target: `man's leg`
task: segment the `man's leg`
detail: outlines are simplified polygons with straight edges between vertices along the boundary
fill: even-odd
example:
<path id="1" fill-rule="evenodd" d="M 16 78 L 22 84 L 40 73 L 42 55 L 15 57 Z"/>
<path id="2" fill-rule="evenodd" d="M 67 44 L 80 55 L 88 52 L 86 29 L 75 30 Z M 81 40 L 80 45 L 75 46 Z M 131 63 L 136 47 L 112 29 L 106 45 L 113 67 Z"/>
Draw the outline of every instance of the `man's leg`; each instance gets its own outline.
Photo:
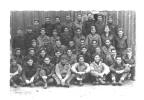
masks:
<path id="1" fill-rule="evenodd" d="M 61 81 L 60 80 L 57 76 L 58 75 L 54 74 L 52 76 L 56 82 L 57 86 L 60 86 L 61 85 Z"/>

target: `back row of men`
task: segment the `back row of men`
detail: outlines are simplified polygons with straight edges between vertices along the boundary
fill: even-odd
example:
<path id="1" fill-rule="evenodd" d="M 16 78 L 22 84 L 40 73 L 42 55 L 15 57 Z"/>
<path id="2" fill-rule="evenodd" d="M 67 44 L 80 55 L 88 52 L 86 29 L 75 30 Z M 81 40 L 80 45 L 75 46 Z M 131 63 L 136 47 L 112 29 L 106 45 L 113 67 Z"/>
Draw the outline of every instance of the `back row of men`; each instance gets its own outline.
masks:
<path id="1" fill-rule="evenodd" d="M 88 13 L 88 20 L 82 23 L 82 16 L 78 14 L 76 22 L 71 22 L 70 16 L 66 16 L 66 22 L 61 25 L 60 17 L 56 17 L 56 24 L 51 24 L 50 17 L 46 17 L 46 23 L 39 27 L 39 20 L 34 20 L 34 26 L 28 26 L 24 35 L 21 28 L 17 29 L 17 34 L 12 40 L 11 73 L 11 82 L 15 87 L 18 82 L 18 84 L 29 85 L 35 85 L 41 82 L 43 83 L 45 88 L 46 88 L 49 81 L 55 81 L 57 84 L 57 86 L 70 86 L 70 83 L 77 82 L 82 85 L 84 80 L 97 84 L 99 83 L 104 84 L 111 82 L 116 85 L 117 82 L 121 85 L 125 78 L 129 78 L 134 79 L 135 65 L 135 60 L 132 53 L 132 49 L 128 48 L 127 41 L 127 36 L 123 32 L 123 28 L 117 28 L 117 25 L 113 25 L 112 17 L 108 17 L 108 21 L 106 25 L 103 21 L 103 16 L 98 14 L 97 21 L 93 19 L 93 15 Z M 74 81 L 72 80 L 77 79 Z"/>

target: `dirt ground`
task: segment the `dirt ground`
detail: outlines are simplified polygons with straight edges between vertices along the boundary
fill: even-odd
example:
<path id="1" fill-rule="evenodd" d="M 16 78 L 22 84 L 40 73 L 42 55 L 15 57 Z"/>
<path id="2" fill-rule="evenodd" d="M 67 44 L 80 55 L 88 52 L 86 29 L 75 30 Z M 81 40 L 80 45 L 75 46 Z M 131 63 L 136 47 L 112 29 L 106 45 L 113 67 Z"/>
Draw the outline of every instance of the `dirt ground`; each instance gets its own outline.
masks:
<path id="1" fill-rule="evenodd" d="M 103 94 L 115 96 L 119 96 L 124 97 L 129 95 L 133 95 L 134 83 L 136 82 L 129 81 L 127 82 L 125 82 L 123 86 L 119 86 L 105 85 L 90 85 L 78 86 L 72 85 L 72 86 L 68 88 L 62 87 L 56 87 L 54 86 L 46 88 L 48 89 L 44 89 L 41 87 L 24 87 L 12 88 L 11 86 L 10 91 L 10 92 L 13 96 L 14 94 L 19 95 L 37 95 L 41 94 L 42 95 L 46 95 L 53 98 L 60 95 L 62 97 L 66 95 L 68 97 L 76 98 L 74 97 L 85 98 L 93 97 L 97 96 L 97 94 L 102 97 L 104 96 Z"/>

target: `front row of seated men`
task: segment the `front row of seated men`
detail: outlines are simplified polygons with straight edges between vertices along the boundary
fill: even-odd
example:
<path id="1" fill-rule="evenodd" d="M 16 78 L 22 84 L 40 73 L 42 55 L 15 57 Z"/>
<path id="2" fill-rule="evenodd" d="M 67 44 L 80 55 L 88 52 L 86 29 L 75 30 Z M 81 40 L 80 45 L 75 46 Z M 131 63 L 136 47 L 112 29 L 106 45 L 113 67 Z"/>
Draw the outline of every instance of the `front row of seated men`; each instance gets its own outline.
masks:
<path id="1" fill-rule="evenodd" d="M 73 84 L 82 86 L 84 83 L 96 85 L 101 84 L 103 85 L 108 84 L 117 85 L 121 85 L 125 82 L 124 81 L 129 79 L 134 80 L 134 72 L 135 64 L 134 59 L 132 55 L 132 50 L 128 48 L 126 53 L 123 57 L 116 55 L 116 50 L 112 48 L 111 55 L 111 59 L 104 60 L 99 54 L 94 54 L 90 63 L 87 62 L 85 57 L 83 55 L 79 55 L 74 59 L 69 59 L 68 55 L 64 54 L 59 58 L 59 62 L 55 64 L 51 63 L 53 62 L 57 59 L 54 59 L 49 56 L 44 56 L 44 57 L 40 62 L 42 63 L 36 63 L 34 57 L 27 57 L 24 59 L 24 63 L 18 63 L 16 59 L 11 59 L 10 74 L 10 85 L 15 87 L 20 86 L 32 86 L 30 87 L 38 86 L 42 86 L 45 88 L 52 85 L 67 87 L 71 86 Z M 41 50 L 41 55 L 43 52 L 43 50 Z M 66 50 L 69 52 L 71 51 Z"/>

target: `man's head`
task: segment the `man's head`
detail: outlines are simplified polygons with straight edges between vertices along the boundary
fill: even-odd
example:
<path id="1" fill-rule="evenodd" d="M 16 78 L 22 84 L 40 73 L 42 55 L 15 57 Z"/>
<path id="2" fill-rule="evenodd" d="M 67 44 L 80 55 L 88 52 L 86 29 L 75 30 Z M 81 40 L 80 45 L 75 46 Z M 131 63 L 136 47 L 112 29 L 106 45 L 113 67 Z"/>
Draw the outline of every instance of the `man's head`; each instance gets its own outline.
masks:
<path id="1" fill-rule="evenodd" d="M 94 57 L 94 61 L 97 62 L 99 62 L 101 59 L 100 55 L 96 54 Z"/>
<path id="2" fill-rule="evenodd" d="M 83 63 L 84 62 L 84 58 L 83 55 L 79 55 L 78 57 L 78 61 L 79 63 Z"/>
<path id="3" fill-rule="evenodd" d="M 79 35 L 81 34 L 81 29 L 79 28 L 76 29 L 76 34 Z"/>
<path id="4" fill-rule="evenodd" d="M 32 41 L 32 47 L 36 47 L 37 45 L 37 43 L 35 39 L 33 40 Z"/>
<path id="5" fill-rule="evenodd" d="M 45 28 L 41 28 L 40 32 L 42 34 L 40 35 L 45 35 L 46 33 Z"/>
<path id="6" fill-rule="evenodd" d="M 40 50 L 40 54 L 43 58 L 46 54 L 46 50 L 45 49 L 42 49 Z"/>
<path id="7" fill-rule="evenodd" d="M 95 47 L 97 48 L 95 49 L 97 53 L 100 53 L 101 52 L 101 48 L 98 46 L 99 47 Z"/>
<path id="8" fill-rule="evenodd" d="M 50 56 L 49 58 L 48 56 L 44 58 L 44 62 L 45 64 L 49 64 L 51 60 L 50 61 Z"/>
<path id="9" fill-rule="evenodd" d="M 82 54 L 83 53 L 86 53 L 87 51 L 87 47 L 83 46 L 81 49 Z"/>
<path id="10" fill-rule="evenodd" d="M 16 48 L 15 50 L 15 54 L 18 56 L 21 55 L 21 49 L 20 48 Z"/>
<path id="11" fill-rule="evenodd" d="M 92 20 L 93 18 L 93 16 L 90 12 L 88 15 L 88 20 Z"/>
<path id="12" fill-rule="evenodd" d="M 97 19 L 100 23 L 103 19 L 102 15 L 98 15 Z"/>
<path id="13" fill-rule="evenodd" d="M 110 46 L 111 42 L 108 38 L 105 42 L 106 46 Z"/>
<path id="14" fill-rule="evenodd" d="M 117 56 L 116 59 L 117 64 L 121 64 L 122 62 L 122 58 L 119 56 Z"/>
<path id="15" fill-rule="evenodd" d="M 122 38 L 124 34 L 122 29 L 121 27 L 118 31 L 118 35 L 121 39 Z"/>
<path id="16" fill-rule="evenodd" d="M 17 63 L 16 59 L 12 59 L 10 60 L 11 64 L 12 65 L 16 65 Z"/>
<path id="17" fill-rule="evenodd" d="M 69 32 L 69 28 L 68 27 L 64 27 L 64 32 Z"/>
<path id="18" fill-rule="evenodd" d="M 61 41 L 60 40 L 56 40 L 56 46 L 59 47 L 61 46 Z"/>
<path id="19" fill-rule="evenodd" d="M 69 46 L 72 47 L 75 45 L 74 41 L 72 40 L 69 41 Z"/>
<path id="20" fill-rule="evenodd" d="M 32 66 L 33 64 L 33 59 L 29 58 L 28 57 L 27 61 L 26 61 L 29 66 Z"/>
<path id="21" fill-rule="evenodd" d="M 132 56 L 132 49 L 131 48 L 127 48 L 127 55 Z"/>
<path id="22" fill-rule="evenodd" d="M 32 26 L 30 25 L 28 25 L 26 30 L 28 33 L 32 33 L 33 29 L 32 31 Z"/>
<path id="23" fill-rule="evenodd" d="M 58 16 L 56 16 L 55 21 L 56 23 L 60 23 L 60 17 Z"/>
<path id="24" fill-rule="evenodd" d="M 45 21 L 46 23 L 50 23 L 51 22 L 51 18 L 49 17 L 45 17 Z"/>
<path id="25" fill-rule="evenodd" d="M 55 54 L 56 57 L 60 57 L 62 54 L 60 51 L 56 51 Z"/>
<path id="26" fill-rule="evenodd" d="M 62 64 L 66 64 L 68 60 L 67 55 L 63 54 L 61 57 L 61 62 Z"/>
<path id="27" fill-rule="evenodd" d="M 109 16 L 108 19 L 108 23 L 112 23 L 113 21 L 112 16 Z"/>
<path id="28" fill-rule="evenodd" d="M 39 25 L 39 20 L 38 19 L 34 19 L 33 24 L 35 25 Z"/>
<path id="29" fill-rule="evenodd" d="M 52 33 L 54 36 L 58 35 L 57 30 L 55 28 L 52 32 Z"/>
<path id="30" fill-rule="evenodd" d="M 81 45 L 85 45 L 85 39 L 80 39 L 80 41 Z"/>
<path id="31" fill-rule="evenodd" d="M 72 50 L 71 49 L 67 49 L 67 55 L 70 56 L 72 55 Z"/>
<path id="32" fill-rule="evenodd" d="M 23 36 L 23 30 L 20 28 L 18 28 L 16 32 L 17 34 L 17 36 Z"/>
<path id="33" fill-rule="evenodd" d="M 111 30 L 109 28 L 106 24 L 104 32 L 105 31 L 107 33 Z"/>
<path id="34" fill-rule="evenodd" d="M 115 56 L 116 58 L 117 54 L 116 49 L 112 49 L 111 52 L 112 56 Z"/>
<path id="35" fill-rule="evenodd" d="M 91 26 L 91 33 L 94 34 L 96 33 L 96 29 L 95 26 Z"/>
<path id="36" fill-rule="evenodd" d="M 66 21 L 70 21 L 71 19 L 70 15 L 67 15 L 66 17 Z"/>
<path id="37" fill-rule="evenodd" d="M 34 48 L 29 48 L 29 54 L 31 55 L 35 55 L 35 51 Z"/>
<path id="38" fill-rule="evenodd" d="M 82 21 L 82 15 L 80 14 L 77 15 L 77 20 L 80 21 Z"/>

